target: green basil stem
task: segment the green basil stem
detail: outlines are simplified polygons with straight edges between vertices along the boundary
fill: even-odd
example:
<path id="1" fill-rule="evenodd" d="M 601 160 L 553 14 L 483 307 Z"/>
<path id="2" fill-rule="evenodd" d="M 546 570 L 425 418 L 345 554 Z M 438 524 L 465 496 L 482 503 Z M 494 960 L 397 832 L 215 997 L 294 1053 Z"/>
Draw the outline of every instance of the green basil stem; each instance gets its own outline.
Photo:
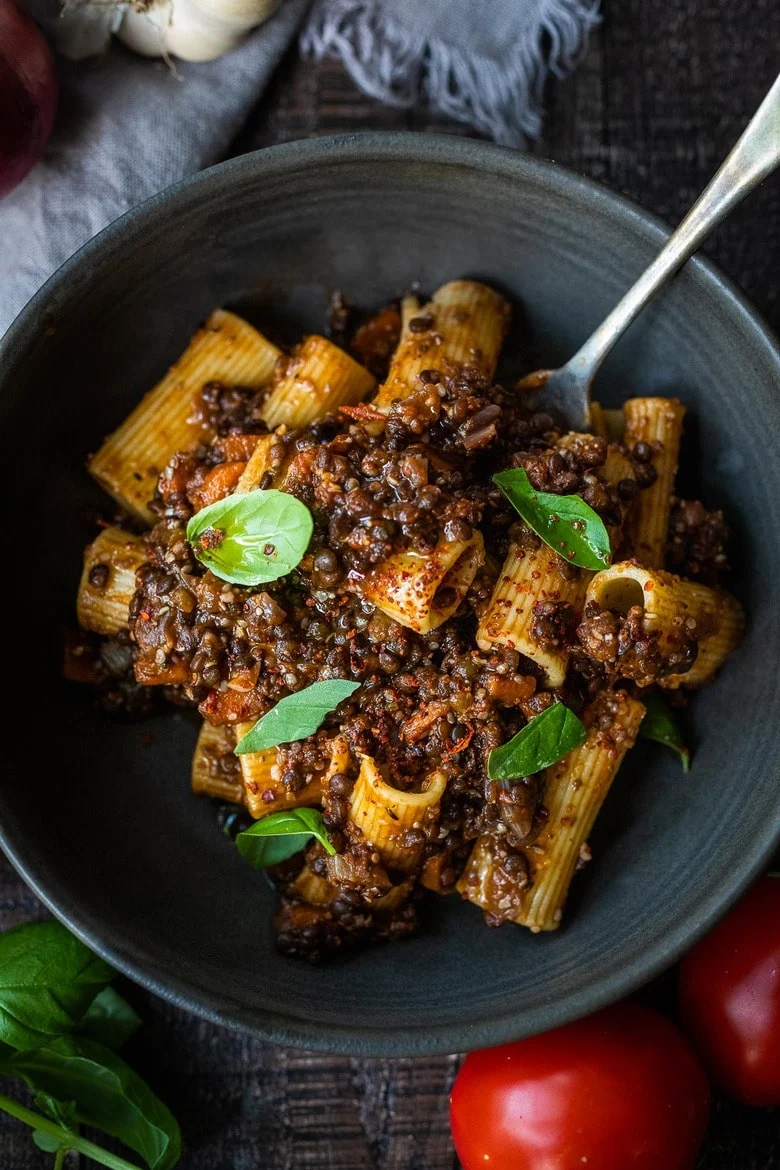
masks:
<path id="1" fill-rule="evenodd" d="M 61 1146 L 56 1152 L 53 1170 L 63 1170 L 65 1158 L 68 1152 L 64 1146 Z"/>
<path id="2" fill-rule="evenodd" d="M 67 1150 L 79 1153 L 112 1170 L 140 1170 L 136 1163 L 131 1163 L 88 1140 L 68 1130 L 51 1120 L 28 1109 L 0 1092 L 0 1110 L 4 1111 L 30 1127 L 61 1141 Z M 55 1166 L 62 1165 L 61 1159 Z"/>

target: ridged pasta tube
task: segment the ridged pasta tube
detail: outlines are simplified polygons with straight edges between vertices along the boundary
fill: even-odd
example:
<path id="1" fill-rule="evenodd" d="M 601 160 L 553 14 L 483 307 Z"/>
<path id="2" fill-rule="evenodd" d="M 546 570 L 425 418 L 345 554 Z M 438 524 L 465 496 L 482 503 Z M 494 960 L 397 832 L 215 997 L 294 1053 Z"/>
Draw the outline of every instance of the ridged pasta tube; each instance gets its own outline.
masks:
<path id="1" fill-rule="evenodd" d="M 360 771 L 350 799 L 349 820 L 362 831 L 363 838 L 373 846 L 386 866 L 407 873 L 413 872 L 420 862 L 424 841 L 411 847 L 403 842 L 407 830 L 416 829 L 428 830 L 438 819 L 440 801 L 446 786 L 446 776 L 440 771 L 435 771 L 427 779 L 424 792 L 404 792 L 390 786 L 382 777 L 374 760 L 368 756 L 362 756 Z"/>
<path id="2" fill-rule="evenodd" d="M 674 653 L 684 641 L 694 637 L 698 642 L 698 655 L 689 671 L 660 678 L 659 685 L 673 689 L 680 686 L 697 687 L 709 679 L 737 645 L 744 630 L 744 612 L 736 599 L 726 591 L 687 581 L 663 570 L 644 568 L 632 560 L 618 563 L 596 574 L 589 585 L 586 601 L 597 603 L 601 609 L 625 613 L 634 605 L 644 609 L 644 626 L 647 632 L 658 632 L 661 652 Z"/>
<path id="3" fill-rule="evenodd" d="M 416 387 L 418 376 L 423 370 L 433 370 L 441 373 L 471 366 L 490 379 L 495 371 L 501 346 L 507 331 L 509 318 L 509 305 L 503 296 L 487 286 L 475 281 L 459 280 L 447 283 L 436 292 L 430 302 L 415 311 L 414 302 L 410 300 L 402 306 L 403 327 L 399 344 L 393 357 L 387 379 L 378 392 L 373 404 L 380 411 L 387 412 L 394 401 L 408 397 Z M 422 323 L 419 329 L 415 327 L 415 322 Z"/>
<path id="4" fill-rule="evenodd" d="M 271 379 L 280 351 L 242 318 L 224 310 L 216 310 L 194 336 L 186 350 L 163 378 L 143 399 L 89 461 L 89 472 L 125 509 L 152 525 L 156 517 L 149 507 L 159 475 L 176 451 L 189 450 L 199 441 L 213 437 L 197 416 L 198 398 L 204 386 L 211 381 L 261 390 Z"/>
<path id="5" fill-rule="evenodd" d="M 148 548 L 143 538 L 116 527 L 107 527 L 86 549 L 77 598 L 77 617 L 82 628 L 106 635 L 115 634 L 128 626 L 130 604 L 136 587 L 136 570 L 148 559 Z"/>
<path id="6" fill-rule="evenodd" d="M 593 433 L 614 443 L 622 443 L 624 438 L 625 422 L 622 410 L 606 408 L 594 400 L 590 408 L 590 419 Z"/>
<path id="7" fill-rule="evenodd" d="M 639 492 L 629 526 L 629 542 L 633 555 L 642 563 L 652 567 L 663 567 L 674 483 L 677 469 L 685 408 L 677 399 L 653 398 L 635 398 L 625 402 L 623 409 L 625 421 L 625 444 L 629 449 L 641 442 L 652 447 L 652 464 L 657 474 L 656 482 Z"/>
<path id="8" fill-rule="evenodd" d="M 306 902 L 312 905 L 328 906 L 338 897 L 338 890 L 332 883 L 325 878 L 319 876 L 312 871 L 307 862 L 290 886 L 290 891 Z"/>
<path id="9" fill-rule="evenodd" d="M 482 835 L 475 842 L 463 872 L 456 885 L 456 890 L 465 899 L 479 907 L 489 918 L 491 924 L 518 920 L 522 905 L 523 895 L 528 883 L 528 866 L 515 868 L 511 873 L 504 868 L 505 853 L 494 836 Z"/>
<path id="10" fill-rule="evenodd" d="M 345 771 L 350 760 L 346 740 L 337 735 L 331 743 L 328 763 L 324 771 L 307 776 L 307 784 L 296 793 L 289 792 L 281 782 L 281 772 L 278 762 L 278 749 L 274 747 L 254 753 L 245 753 L 238 756 L 245 790 L 245 803 L 250 814 L 257 820 L 273 812 L 298 807 L 313 807 L 321 803 L 323 789 L 332 775 Z M 236 741 L 240 740 L 255 724 L 247 722 L 236 725 Z"/>
<path id="11" fill-rule="evenodd" d="M 278 760 L 278 749 L 274 747 L 254 753 L 243 754 L 238 757 L 245 791 L 244 801 L 251 816 L 258 820 L 271 813 L 291 808 L 318 805 L 321 799 L 321 781 L 319 776 L 314 777 L 298 792 L 292 793 L 283 785 Z M 237 724 L 236 731 L 239 740 L 255 725 L 250 722 Z"/>
<path id="12" fill-rule="evenodd" d="M 260 412 L 262 418 L 271 429 L 282 424 L 295 428 L 306 426 L 341 406 L 359 402 L 373 390 L 376 382 L 370 373 L 343 350 L 322 336 L 313 335 L 306 338 L 290 357 L 281 361 L 273 387 Z"/>
<path id="13" fill-rule="evenodd" d="M 234 730 L 227 725 L 217 726 L 204 722 L 199 733 L 192 762 L 191 779 L 191 786 L 194 793 L 237 803 L 243 803 L 244 790 L 240 777 L 237 759 L 233 754 L 236 742 Z M 235 766 L 226 772 L 222 763 L 227 757 Z"/>
<path id="14" fill-rule="evenodd" d="M 476 530 L 469 541 L 440 541 L 430 554 L 418 553 L 412 550 L 393 554 L 382 561 L 366 576 L 360 586 L 361 595 L 399 623 L 420 633 L 425 633 L 439 626 L 456 612 L 463 600 L 479 568 L 484 562 L 484 542 L 481 534 Z"/>
<path id="15" fill-rule="evenodd" d="M 589 730 L 587 740 L 546 771 L 543 803 L 549 815 L 540 834 L 527 853 L 532 866 L 531 886 L 524 892 L 520 908 L 512 920 L 529 928 L 534 932 L 555 930 L 559 926 L 567 894 L 580 854 L 625 755 L 634 744 L 645 710 L 644 706 L 624 691 L 600 693 L 586 711 L 584 721 Z"/>
<path id="16" fill-rule="evenodd" d="M 538 644 L 532 633 L 534 619 L 533 608 L 536 602 L 557 601 L 571 603 L 577 615 L 581 612 L 590 575 L 568 564 L 553 550 L 543 544 L 537 549 L 527 549 L 514 542 L 510 547 L 499 577 L 476 635 L 477 646 L 487 652 L 494 645 L 500 645 L 516 651 L 531 659 L 544 671 L 545 685 L 551 688 L 561 686 L 565 678 L 569 655 L 568 648 L 546 649 Z"/>

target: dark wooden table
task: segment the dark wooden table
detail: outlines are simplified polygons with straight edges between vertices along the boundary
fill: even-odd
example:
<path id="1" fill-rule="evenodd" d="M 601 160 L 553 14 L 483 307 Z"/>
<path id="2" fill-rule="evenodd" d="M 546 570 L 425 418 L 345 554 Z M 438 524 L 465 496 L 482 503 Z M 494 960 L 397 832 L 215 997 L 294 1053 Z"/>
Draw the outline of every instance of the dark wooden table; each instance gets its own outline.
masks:
<path id="1" fill-rule="evenodd" d="M 123 989 L 147 1023 L 127 1054 L 179 1116 L 186 1139 L 185 1170 L 453 1170 L 457 1166 L 448 1133 L 447 1096 L 457 1065 L 457 1057 L 389 1061 L 340 1058 L 280 1049 L 200 1021 L 127 983 Z M 550 83 L 544 140 L 533 148 L 634 197 L 672 223 L 679 219 L 736 138 L 780 66 L 780 5 L 777 0 L 605 0 L 603 25 L 592 36 L 587 56 L 572 79 Z M 425 112 L 387 109 L 359 94 L 336 63 L 305 64 L 291 51 L 235 146 L 235 153 L 292 139 L 347 131 L 408 129 L 468 133 L 468 129 L 440 122 Z M 766 315 L 775 329 L 780 328 L 780 176 L 776 176 L 730 219 L 707 248 Z M 719 1099 L 699 1170 L 778 1170 L 780 1166 L 780 1115 L 775 1111 L 753 1111 Z M 0 1170 L 37 1170 L 51 1165 L 51 1159 L 34 1148 L 25 1129 L 0 1114 Z M 0 929 L 42 914 L 42 908 L 6 863 L 0 860 Z"/>

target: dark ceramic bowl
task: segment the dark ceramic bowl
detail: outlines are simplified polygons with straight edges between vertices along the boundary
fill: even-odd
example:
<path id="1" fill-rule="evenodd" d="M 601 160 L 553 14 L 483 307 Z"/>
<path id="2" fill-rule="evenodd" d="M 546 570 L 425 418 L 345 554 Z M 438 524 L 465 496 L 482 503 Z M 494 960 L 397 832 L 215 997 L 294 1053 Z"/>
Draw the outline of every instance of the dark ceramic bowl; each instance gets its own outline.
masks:
<path id="1" fill-rule="evenodd" d="M 598 382 L 598 398 L 613 403 L 635 394 L 677 394 L 691 410 L 685 477 L 710 505 L 725 508 L 739 535 L 733 582 L 751 617 L 748 637 L 717 683 L 698 697 L 690 715 L 696 760 L 687 777 L 671 752 L 648 743 L 629 755 L 594 834 L 594 860 L 575 885 L 564 927 L 553 936 L 534 937 L 518 928 L 486 929 L 479 911 L 455 898 L 439 900 L 419 938 L 316 970 L 277 955 L 270 933 L 274 896 L 215 826 L 213 809 L 187 791 L 195 722 L 177 709 L 143 724 L 117 724 L 95 710 L 88 692 L 58 682 L 60 630 L 72 618 L 82 547 L 92 537 L 95 509 L 105 501 L 83 471 L 83 461 L 181 351 L 194 327 L 215 305 L 231 306 L 291 337 L 322 327 L 328 291 L 338 285 L 364 306 L 377 306 L 418 278 L 426 290 L 458 275 L 485 279 L 515 297 L 526 366 L 557 363 L 579 345 L 664 242 L 665 228 L 626 200 L 555 166 L 477 142 L 414 135 L 386 135 L 309 141 L 276 148 L 223 164 L 148 201 L 100 235 L 66 264 L 27 307 L 4 341 L 1 367 L 5 489 L 4 582 L 11 595 L 5 609 L 6 754 L 12 758 L 0 797 L 1 838 L 12 861 L 55 914 L 117 967 L 162 995 L 216 1021 L 250 1028 L 272 1041 L 349 1053 L 401 1055 L 461 1050 L 505 1041 L 562 1023 L 620 997 L 670 963 L 716 919 L 766 861 L 779 834 L 780 692 L 775 658 L 780 641 L 780 462 L 776 455 L 780 358 L 776 344 L 734 288 L 706 262 L 692 262 L 622 341 Z"/>

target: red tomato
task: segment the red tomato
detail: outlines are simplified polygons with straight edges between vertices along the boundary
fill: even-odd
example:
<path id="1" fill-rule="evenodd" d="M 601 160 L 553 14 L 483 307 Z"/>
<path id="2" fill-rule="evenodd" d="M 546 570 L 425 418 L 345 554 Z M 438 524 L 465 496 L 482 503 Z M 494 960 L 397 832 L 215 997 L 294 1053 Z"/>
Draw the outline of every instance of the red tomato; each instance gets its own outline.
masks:
<path id="1" fill-rule="evenodd" d="M 760 880 L 725 918 L 684 958 L 680 973 L 680 1005 L 683 1022 L 714 1078 L 737 1098 L 751 1105 L 780 1105 L 780 879 L 768 877 Z"/>
<path id="2" fill-rule="evenodd" d="M 456 1150 L 465 1170 L 692 1170 L 708 1118 L 709 1088 L 701 1068 L 683 1036 L 666 1018 L 627 1000 L 583 1020 L 519 1042 L 469 1054 L 456 1080 L 451 1097 L 451 1126 Z"/>

